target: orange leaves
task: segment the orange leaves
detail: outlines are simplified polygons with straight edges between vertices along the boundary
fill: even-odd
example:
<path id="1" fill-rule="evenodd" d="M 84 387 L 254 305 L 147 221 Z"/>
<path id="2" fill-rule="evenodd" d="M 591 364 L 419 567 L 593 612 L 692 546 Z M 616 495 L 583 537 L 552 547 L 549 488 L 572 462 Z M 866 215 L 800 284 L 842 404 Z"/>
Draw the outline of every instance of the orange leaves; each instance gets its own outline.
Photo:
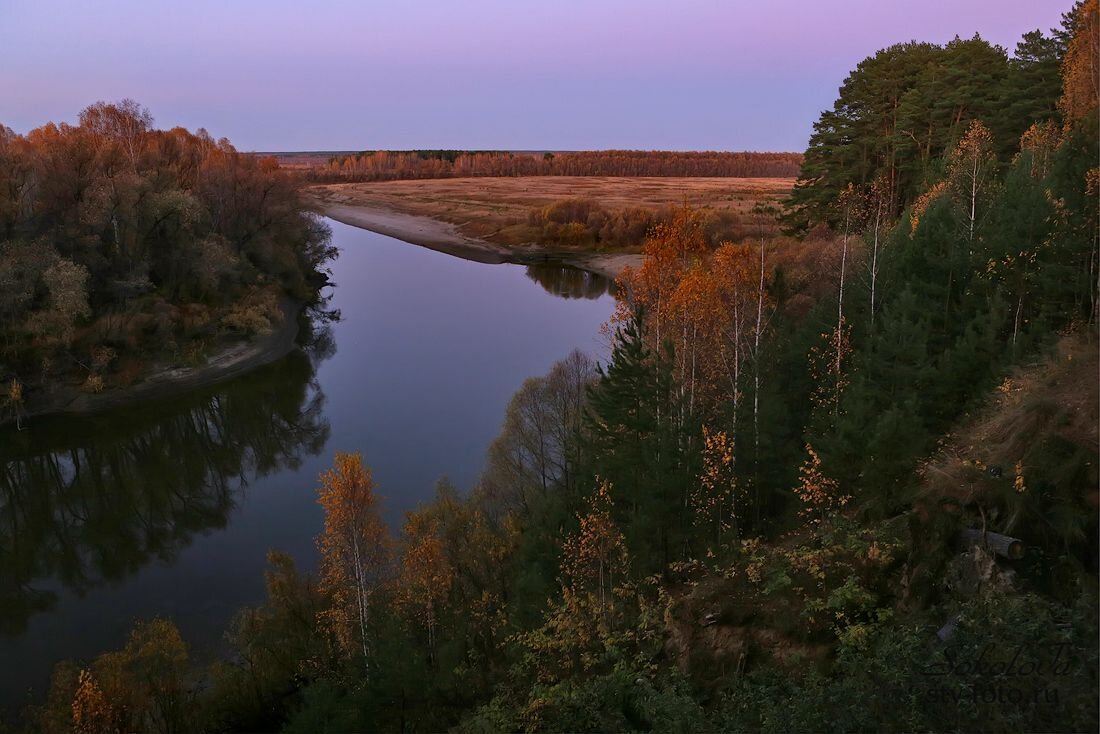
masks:
<path id="1" fill-rule="evenodd" d="M 708 251 L 698 212 L 685 206 L 675 212 L 670 223 L 657 226 L 644 246 L 645 260 L 639 270 L 627 270 L 621 279 L 626 297 L 620 304 L 614 320 L 625 322 L 634 311 L 643 310 L 647 321 L 646 339 L 652 353 L 662 354 L 665 343 L 674 344 L 677 361 L 675 367 L 677 381 L 690 413 L 701 400 L 736 399 L 736 375 L 748 351 L 745 346 L 749 335 L 747 324 L 756 308 L 759 267 L 750 246 L 724 243 L 712 255 Z"/>
<path id="2" fill-rule="evenodd" d="M 51 731 L 72 731 L 84 734 L 107 734 L 155 729 L 161 731 L 191 731 L 197 729 L 191 704 L 195 683 L 186 645 L 174 624 L 164 618 L 135 623 L 123 648 L 99 654 L 88 668 L 78 672 L 67 664 L 59 665 L 55 672 L 50 698 L 62 702 L 65 695 L 69 702 L 62 721 L 54 719 L 55 712 L 42 711 L 50 718 L 42 720 L 43 729 Z"/>
<path id="3" fill-rule="evenodd" d="M 689 499 L 695 514 L 695 522 L 713 527 L 716 533 L 716 541 L 721 542 L 723 533 L 736 528 L 736 498 L 737 488 L 734 472 L 735 448 L 733 439 L 725 431 L 713 430 L 704 424 L 703 429 L 704 444 L 702 454 L 703 465 L 698 484 L 690 494 Z"/>
<path id="4" fill-rule="evenodd" d="M 948 156 L 948 184 L 956 190 L 956 195 L 964 200 L 972 200 L 991 173 L 995 158 L 993 136 L 987 127 L 979 120 L 974 120 L 961 140 Z"/>
<path id="5" fill-rule="evenodd" d="M 850 181 L 837 197 L 836 208 L 839 212 L 845 235 L 856 228 L 865 215 L 865 209 L 870 203 L 862 190 L 856 188 Z"/>
<path id="6" fill-rule="evenodd" d="M 74 734 L 106 734 L 112 731 L 117 731 L 116 716 L 110 704 L 91 673 L 86 670 L 80 670 L 78 684 L 71 706 L 71 710 Z"/>
<path id="7" fill-rule="evenodd" d="M 675 346 L 677 358 L 677 381 L 692 407 L 700 401 L 736 400 L 738 377 L 741 367 L 752 351 L 758 312 L 771 310 L 769 296 L 760 288 L 761 264 L 756 251 L 749 245 L 722 243 L 712 254 L 707 250 L 697 213 L 685 208 L 678 211 L 670 224 L 657 227 L 645 245 L 646 260 L 637 271 L 627 270 L 622 277 L 626 298 L 619 303 L 614 321 L 626 321 L 637 309 L 643 309 L 647 318 L 647 341 L 652 352 L 659 353 L 667 341 Z"/>
<path id="8" fill-rule="evenodd" d="M 800 482 L 795 491 L 804 506 L 799 514 L 811 525 L 818 525 L 848 504 L 851 498 L 841 493 L 835 480 L 828 477 L 821 471 L 821 460 L 811 445 L 806 445 L 807 458 L 799 469 Z"/>
<path id="9" fill-rule="evenodd" d="M 353 155 L 331 157 L 322 167 L 314 170 L 359 180 L 417 179 L 477 176 L 599 176 L 774 177 L 792 177 L 798 174 L 802 156 L 796 153 L 742 152 L 699 152 L 604 150 L 548 154 L 518 153 L 494 151 L 421 150 L 417 151 L 368 151 Z"/>
<path id="10" fill-rule="evenodd" d="M 704 445 L 704 471 L 700 481 L 708 488 L 714 488 L 722 483 L 733 463 L 734 453 L 734 447 L 732 439 L 723 431 L 714 431 L 703 425 Z"/>
<path id="11" fill-rule="evenodd" d="M 1050 169 L 1055 152 L 1060 142 L 1060 132 L 1053 121 L 1035 122 L 1021 135 L 1020 146 L 1021 152 L 1031 154 L 1030 170 L 1031 176 L 1036 179 L 1041 179 L 1045 178 Z"/>
<path id="12" fill-rule="evenodd" d="M 7 397 L 12 404 L 20 404 L 23 400 L 23 384 L 16 378 L 12 378 L 8 386 Z"/>
<path id="13" fill-rule="evenodd" d="M 960 214 L 960 219 L 972 248 L 975 240 L 978 222 L 984 215 L 996 165 L 993 135 L 980 120 L 974 119 L 963 137 L 948 156 L 947 183 Z"/>
<path id="14" fill-rule="evenodd" d="M 710 270 L 717 286 L 722 309 L 720 316 L 721 329 L 726 338 L 725 348 L 741 357 L 746 350 L 750 335 L 755 336 L 752 330 L 758 306 L 770 311 L 771 299 L 766 292 L 761 292 L 759 282 L 761 268 L 758 255 L 751 246 L 723 243 L 711 257 Z"/>
<path id="15" fill-rule="evenodd" d="M 640 268 L 624 272 L 620 279 L 624 284 L 635 307 L 643 307 L 658 321 L 668 317 L 669 301 L 679 282 L 692 263 L 706 253 L 706 242 L 698 213 L 686 206 L 674 211 L 671 221 L 657 225 L 646 240 L 643 249 L 645 260 Z"/>
<path id="16" fill-rule="evenodd" d="M 848 383 L 846 371 L 848 358 L 851 353 L 851 326 L 844 318 L 838 322 L 837 328 L 821 334 L 823 343 L 812 346 L 810 353 L 810 365 L 814 386 L 811 398 L 817 407 L 830 409 L 835 413 L 839 411 L 839 402 L 844 389 Z"/>
<path id="17" fill-rule="evenodd" d="M 966 173 L 978 161 L 987 161 L 992 159 L 994 141 L 991 131 L 979 120 L 975 119 L 971 123 L 963 137 L 949 155 L 949 171 L 959 171 Z"/>
<path id="18" fill-rule="evenodd" d="M 601 607 L 611 601 L 615 576 L 624 577 L 628 566 L 628 556 L 623 535 L 611 516 L 612 507 L 611 484 L 604 479 L 588 500 L 589 509 L 586 514 L 578 517 L 580 527 L 577 533 L 567 538 L 562 547 L 563 555 L 561 565 L 563 583 L 574 595 L 586 591 L 595 593 Z"/>
<path id="19" fill-rule="evenodd" d="M 360 454 L 338 453 L 335 458 L 335 468 L 320 474 L 319 501 L 325 512 L 324 530 L 318 541 L 320 552 L 320 583 L 322 592 L 332 597 L 332 606 L 321 614 L 322 620 L 333 633 L 341 650 L 348 656 L 359 650 L 366 657 L 368 646 L 367 626 L 370 596 L 379 585 L 389 557 L 389 545 L 386 530 L 378 511 L 373 481 L 369 469 L 365 468 Z"/>
<path id="20" fill-rule="evenodd" d="M 920 220 L 930 207 L 946 190 L 947 186 L 946 182 L 941 181 L 932 186 L 929 190 L 917 197 L 910 209 L 910 238 L 914 235 L 919 225 Z"/>
<path id="21" fill-rule="evenodd" d="M 324 532 L 318 542 L 322 553 L 322 567 L 333 566 L 329 570 L 335 573 L 344 566 L 384 560 L 385 528 L 379 515 L 372 476 L 363 464 L 361 454 L 338 453 L 335 458 L 335 468 L 320 474 L 319 501 L 325 512 Z"/>
<path id="22" fill-rule="evenodd" d="M 433 633 L 437 610 L 445 601 L 454 580 L 454 571 L 445 553 L 439 520 L 427 510 L 408 513 L 403 533 L 405 542 L 401 563 L 401 571 L 396 590 L 398 602 L 408 607 Z"/>
<path id="23" fill-rule="evenodd" d="M 1097 106 L 1097 97 L 1100 80 L 1100 43 L 1097 36 L 1100 31 L 1100 4 L 1095 0 L 1088 0 L 1079 6 L 1074 24 L 1075 32 L 1068 44 L 1062 64 L 1063 94 L 1058 105 L 1064 116 L 1067 129 Z"/>

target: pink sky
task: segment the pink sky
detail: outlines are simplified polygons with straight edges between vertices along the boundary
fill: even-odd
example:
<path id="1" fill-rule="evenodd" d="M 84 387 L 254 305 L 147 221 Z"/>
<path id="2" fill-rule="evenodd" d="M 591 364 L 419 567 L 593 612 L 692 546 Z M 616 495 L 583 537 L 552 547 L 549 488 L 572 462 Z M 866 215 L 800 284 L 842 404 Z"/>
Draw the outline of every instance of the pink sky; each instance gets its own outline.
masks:
<path id="1" fill-rule="evenodd" d="M 958 0 L 952 4 L 858 0 L 804 2 L 565 0 L 422 0 L 380 1 L 195 0 L 187 2 L 0 0 L 0 122 L 22 133 L 49 120 L 74 120 L 80 108 L 96 100 L 132 97 L 150 107 L 160 126 L 202 126 L 248 150 L 288 150 L 439 147 L 517 149 L 624 148 L 802 150 L 819 111 L 830 106 L 844 77 L 859 60 L 892 43 L 914 39 L 940 42 L 977 33 L 1011 51 L 1024 31 L 1054 27 L 1072 3 L 1046 0 Z"/>

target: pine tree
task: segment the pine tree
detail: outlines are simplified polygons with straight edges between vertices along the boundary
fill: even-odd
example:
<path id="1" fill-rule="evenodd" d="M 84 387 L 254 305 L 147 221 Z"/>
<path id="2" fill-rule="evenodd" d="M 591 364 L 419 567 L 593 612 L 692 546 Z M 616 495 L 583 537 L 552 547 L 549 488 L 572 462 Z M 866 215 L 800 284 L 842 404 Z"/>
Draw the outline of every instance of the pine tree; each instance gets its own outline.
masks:
<path id="1" fill-rule="evenodd" d="M 630 320 L 617 328 L 609 364 L 598 368 L 599 379 L 589 391 L 589 410 L 587 419 L 592 440 L 591 472 L 609 481 L 618 489 L 620 500 L 628 511 L 624 524 L 634 556 L 649 568 L 663 568 L 679 549 L 686 528 L 687 486 L 695 477 L 694 465 L 685 454 L 687 428 L 680 421 L 681 412 L 679 397 L 672 375 L 675 353 L 670 344 L 656 356 L 645 346 L 643 335 L 645 311 L 631 315 Z"/>
<path id="2" fill-rule="evenodd" d="M 1031 125 L 1053 120 L 1060 122 L 1061 115 L 1057 104 L 1061 94 L 1060 59 L 1058 42 L 1055 38 L 1046 36 L 1038 29 L 1025 34 L 1016 47 L 1013 57 L 1009 62 L 1009 70 L 1003 85 L 1003 91 L 1006 101 L 1004 113 L 991 121 L 997 128 L 997 137 L 1003 146 L 997 150 L 1000 157 L 1008 158 L 1015 153 L 1015 142 Z"/>

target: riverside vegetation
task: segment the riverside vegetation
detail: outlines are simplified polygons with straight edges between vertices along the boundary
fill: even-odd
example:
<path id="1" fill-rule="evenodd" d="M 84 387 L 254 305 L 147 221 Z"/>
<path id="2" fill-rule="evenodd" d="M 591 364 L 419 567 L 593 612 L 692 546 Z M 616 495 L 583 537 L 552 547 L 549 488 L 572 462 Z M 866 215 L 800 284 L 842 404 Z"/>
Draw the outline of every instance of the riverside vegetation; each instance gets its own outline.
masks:
<path id="1" fill-rule="evenodd" d="M 639 252 L 649 230 L 657 224 L 670 222 L 674 208 L 686 205 L 698 208 L 709 243 L 779 234 L 778 222 L 767 214 L 789 195 L 795 179 L 791 178 L 544 176 L 540 177 L 483 177 L 393 181 L 310 186 L 306 192 L 324 208 L 329 205 L 359 207 L 411 214 L 453 224 L 462 235 L 521 252 L 532 244 L 552 251 Z"/>
<path id="2" fill-rule="evenodd" d="M 123 649 L 57 668 L 48 702 L 29 716 L 41 730 L 530 731 L 1091 731 L 1097 728 L 1097 159 L 1097 1 L 1076 4 L 1053 35 L 1027 34 L 1013 57 L 979 39 L 890 47 L 862 63 L 846 81 L 835 109 L 823 114 L 785 218 L 793 236 L 710 244 L 693 209 L 681 208 L 646 237 L 644 265 L 623 275 L 607 365 L 574 353 L 516 393 L 478 484 L 466 496 L 442 480 L 436 501 L 409 514 L 398 532 L 390 533 L 379 520 L 380 491 L 359 454 L 340 454 L 318 482 L 324 512 L 318 579 L 299 573 L 286 556 L 272 552 L 266 604 L 242 611 L 228 634 L 234 655 L 207 670 L 190 663 L 186 644 L 168 619 L 140 623 Z M 1001 560 L 984 544 L 957 544 L 960 530 L 1018 536 L 1029 549 L 1021 560 Z M 895 106 L 921 125 L 881 125 Z"/>
<path id="3" fill-rule="evenodd" d="M 197 365 L 222 342 L 272 330 L 293 313 L 284 303 L 313 303 L 325 279 L 325 263 L 334 255 L 326 225 L 303 208 L 296 185 L 273 161 L 237 152 L 227 139 L 215 140 L 205 131 L 155 130 L 150 112 L 129 99 L 116 104 L 97 103 L 81 111 L 78 125 L 48 123 L 23 137 L 0 125 L 0 380 L 4 385 L 4 419 L 17 420 L 37 403 L 50 409 L 50 397 L 61 384 L 77 385 L 86 393 L 127 386 L 143 378 L 154 360 Z"/>

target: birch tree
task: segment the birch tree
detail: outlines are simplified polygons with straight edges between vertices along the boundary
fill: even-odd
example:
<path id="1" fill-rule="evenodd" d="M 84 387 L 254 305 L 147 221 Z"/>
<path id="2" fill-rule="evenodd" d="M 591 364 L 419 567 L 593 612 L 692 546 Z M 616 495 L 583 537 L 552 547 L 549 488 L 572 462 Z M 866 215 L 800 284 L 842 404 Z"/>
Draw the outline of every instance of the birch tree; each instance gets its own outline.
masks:
<path id="1" fill-rule="evenodd" d="M 362 655 L 365 667 L 370 650 L 370 606 L 372 597 L 382 584 L 389 557 L 387 534 L 378 510 L 378 502 L 370 470 L 363 465 L 361 454 L 336 453 L 334 468 L 320 474 L 319 501 L 325 512 L 324 530 L 318 541 L 320 553 L 320 589 L 331 598 L 331 606 L 321 613 L 322 621 L 334 635 L 341 651 L 347 656 Z"/>
<path id="2" fill-rule="evenodd" d="M 561 569 L 563 585 L 573 597 L 588 593 L 594 596 L 597 615 L 609 619 L 613 613 L 615 583 L 625 579 L 628 568 L 628 556 L 624 537 L 611 515 L 613 504 L 611 494 L 612 488 L 610 482 L 603 480 L 588 501 L 588 511 L 583 515 L 578 515 L 579 530 L 563 542 Z"/>
<path id="3" fill-rule="evenodd" d="M 872 183 L 868 203 L 868 223 L 870 227 L 871 252 L 867 262 L 870 294 L 869 312 L 870 328 L 873 334 L 880 273 L 881 269 L 883 249 L 885 245 L 884 232 L 887 227 L 891 203 L 893 196 L 886 179 L 878 178 Z"/>
<path id="4" fill-rule="evenodd" d="M 996 167 L 993 137 L 988 128 L 979 120 L 974 120 L 963 137 L 950 154 L 948 164 L 948 178 L 956 201 L 961 211 L 961 217 L 970 254 L 972 255 L 980 218 L 985 214 L 983 208 Z"/>
<path id="5" fill-rule="evenodd" d="M 435 664 L 436 632 L 439 613 L 446 602 L 454 579 L 454 571 L 446 555 L 442 539 L 440 522 L 428 509 L 409 513 L 403 530 L 404 544 L 397 587 L 397 602 L 411 612 L 411 616 L 423 624 L 428 636 L 429 662 Z"/>

